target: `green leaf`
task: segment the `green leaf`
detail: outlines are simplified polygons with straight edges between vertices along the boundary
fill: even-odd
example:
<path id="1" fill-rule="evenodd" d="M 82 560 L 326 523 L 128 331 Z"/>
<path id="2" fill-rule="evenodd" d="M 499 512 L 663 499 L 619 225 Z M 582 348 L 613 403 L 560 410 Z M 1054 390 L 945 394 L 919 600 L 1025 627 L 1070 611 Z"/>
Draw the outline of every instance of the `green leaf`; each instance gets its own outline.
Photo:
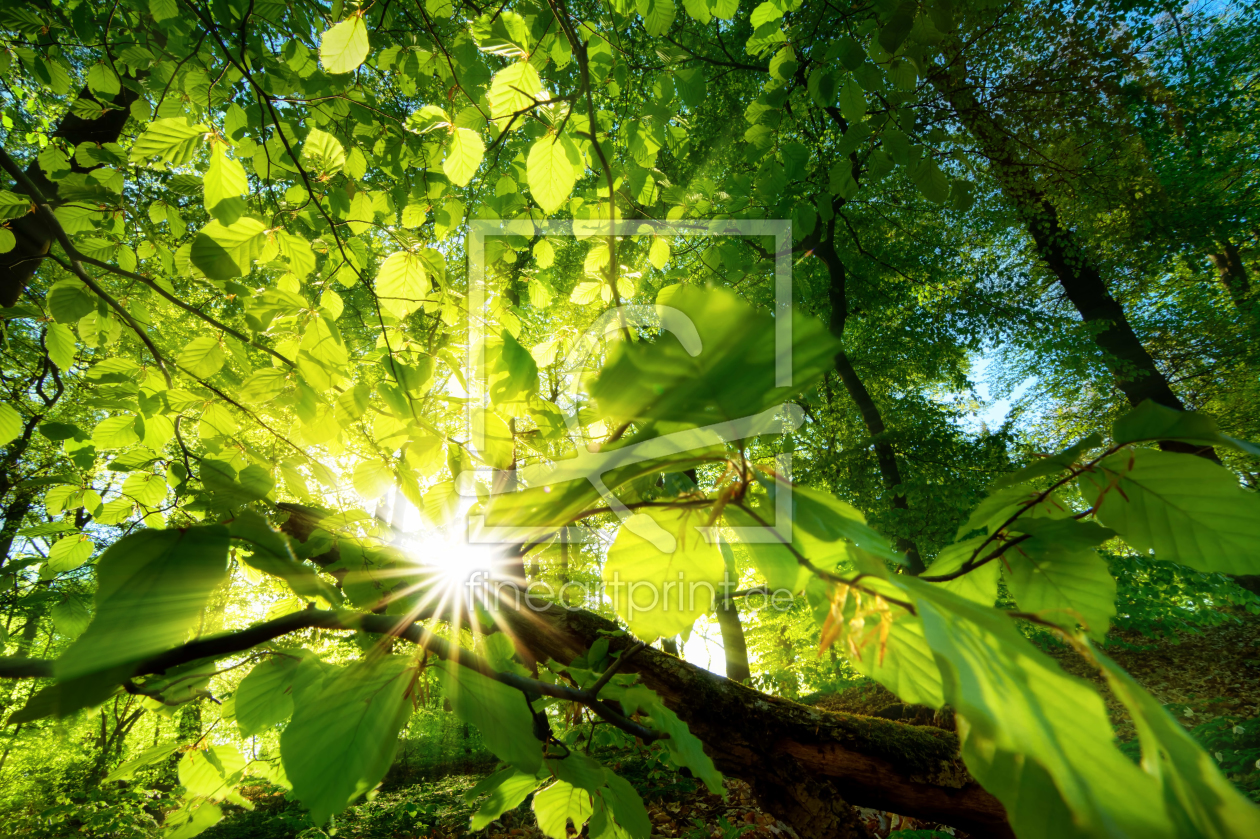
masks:
<path id="1" fill-rule="evenodd" d="M 529 62 L 523 61 L 511 64 L 496 73 L 493 78 L 487 96 L 491 109 L 492 118 L 506 122 L 512 115 L 524 111 L 533 105 L 536 97 L 542 90 L 542 83 L 537 71 Z M 523 122 L 519 117 L 513 125 L 519 125 Z"/>
<path id="2" fill-rule="evenodd" d="M 288 375 L 285 370 L 278 368 L 264 368 L 255 372 L 245 381 L 237 395 L 241 401 L 257 404 L 269 401 L 280 395 L 288 381 Z"/>
<path id="3" fill-rule="evenodd" d="M 934 583 L 972 602 L 991 607 L 997 598 L 1001 564 L 995 561 L 990 561 L 953 580 Z M 986 536 L 982 535 L 944 547 L 932 562 L 926 577 L 943 577 L 960 570 L 971 558 L 976 549 L 984 543 Z M 991 549 L 997 549 L 995 544 Z"/>
<path id="4" fill-rule="evenodd" d="M 142 505 L 150 507 L 158 506 L 165 499 L 168 489 L 167 483 L 162 476 L 144 472 L 137 472 L 130 475 L 124 482 L 121 489 L 122 493 L 129 496 Z"/>
<path id="5" fill-rule="evenodd" d="M 235 417 L 225 404 L 215 402 L 206 405 L 202 413 L 200 422 L 198 427 L 201 438 L 205 440 L 222 437 L 229 437 L 237 431 L 238 425 Z"/>
<path id="6" fill-rule="evenodd" d="M 106 784 L 122 780 L 130 780 L 134 775 L 139 770 L 165 761 L 179 749 L 182 744 L 177 741 L 158 744 L 147 749 L 135 758 L 120 765 L 106 776 L 102 782 Z"/>
<path id="7" fill-rule="evenodd" d="M 776 376 L 775 317 L 755 310 L 730 291 L 684 288 L 662 302 L 678 313 L 664 312 L 663 321 L 671 330 L 655 341 L 616 345 L 612 357 L 590 389 L 602 413 L 625 420 L 650 419 L 689 422 L 702 426 L 722 421 L 752 416 L 780 404 L 834 367 L 834 354 L 840 346 L 820 322 L 795 311 L 792 316 L 791 386 L 779 387 Z M 688 339 L 685 346 L 676 335 Z"/>
<path id="8" fill-rule="evenodd" d="M 76 343 L 74 335 L 69 326 L 58 323 L 48 324 L 45 339 L 45 344 L 49 359 L 63 372 L 68 371 L 73 364 L 76 353 Z"/>
<path id="9" fill-rule="evenodd" d="M 185 116 L 154 120 L 136 140 L 131 149 L 132 161 L 141 162 L 158 156 L 165 162 L 175 165 L 182 165 L 191 161 L 209 130 L 204 124 L 190 124 Z"/>
<path id="10" fill-rule="evenodd" d="M 663 36 L 671 27 L 676 14 L 676 10 L 673 0 L 636 0 L 636 8 L 643 20 L 644 27 L 650 36 Z"/>
<path id="11" fill-rule="evenodd" d="M 80 567 L 91 557 L 95 547 L 94 543 L 85 536 L 73 535 L 64 538 L 55 543 L 49 550 L 46 566 L 50 571 L 58 574 L 68 572 Z"/>
<path id="12" fill-rule="evenodd" d="M 358 493 L 367 501 L 376 500 L 385 494 L 394 485 L 394 476 L 388 465 L 376 460 L 362 460 L 355 466 L 352 476 L 352 483 Z"/>
<path id="13" fill-rule="evenodd" d="M 823 541 L 832 542 L 843 538 L 869 553 L 896 563 L 904 563 L 904 557 L 893 549 L 886 538 L 868 526 L 862 513 L 848 503 L 829 493 L 799 486 L 792 488 L 793 523 Z"/>
<path id="14" fill-rule="evenodd" d="M 144 530 L 125 537 L 111 545 L 96 563 L 98 583 L 93 622 L 56 662 L 55 669 L 60 681 L 103 671 L 142 660 L 185 640 L 187 631 L 195 625 L 212 591 L 227 578 L 228 529 L 217 525 L 187 527 L 182 530 Z"/>
<path id="15" fill-rule="evenodd" d="M 1222 839 L 1260 835 L 1260 809 L 1242 795 L 1220 770 L 1211 756 L 1199 746 L 1182 725 L 1172 718 L 1164 707 L 1110 659 L 1099 651 L 1094 651 L 1094 657 L 1101 665 L 1113 694 L 1124 703 L 1136 727 L 1142 750 L 1142 767 L 1161 786 L 1165 803 L 1175 835 Z"/>
<path id="16" fill-rule="evenodd" d="M 906 613 L 896 619 L 882 645 L 869 648 L 859 657 L 850 659 L 856 670 L 882 685 L 906 702 L 938 709 L 945 703 L 941 671 L 926 640 L 922 622 Z"/>
<path id="17" fill-rule="evenodd" d="M 472 411 L 472 443 L 485 463 L 497 469 L 508 469 L 512 465 L 515 455 L 515 442 L 509 425 L 498 414 L 482 409 Z"/>
<path id="18" fill-rule="evenodd" d="M 926 199 L 934 203 L 941 204 L 948 200 L 950 189 L 950 183 L 948 178 L 932 158 L 926 156 L 915 168 L 912 174 L 912 179 Z"/>
<path id="19" fill-rule="evenodd" d="M 1058 664 L 1031 645 L 1010 618 L 997 609 L 981 607 L 913 578 L 898 577 L 899 584 L 913 593 L 926 638 L 944 675 L 944 698 L 957 711 L 963 759 L 974 778 L 1003 803 L 1015 833 L 1023 839 L 1060 839 L 1109 835 L 1171 837 L 1155 784 L 1115 747 L 1104 701 L 1088 683 L 1064 673 Z"/>
<path id="20" fill-rule="evenodd" d="M 261 571 L 286 580 L 295 593 L 306 598 L 322 597 L 332 603 L 340 604 L 343 598 L 337 590 L 320 578 L 313 568 L 299 561 L 287 536 L 272 529 L 264 517 L 251 510 L 238 510 L 230 524 L 232 538 L 243 540 L 251 544 L 252 550 L 243 557 L 246 564 Z M 265 495 L 272 487 L 270 475 L 266 475 L 264 484 L 255 489 L 266 487 Z M 242 472 L 242 479 L 248 482 L 254 477 L 246 474 L 250 467 Z M 242 487 L 234 490 L 237 494 L 250 491 Z"/>
<path id="21" fill-rule="evenodd" d="M 335 386 L 348 372 L 349 354 L 339 330 L 334 321 L 327 313 L 322 311 L 308 322 L 300 346 L 297 361 L 299 371 L 310 385 L 320 391 L 326 391 Z"/>
<path id="22" fill-rule="evenodd" d="M 577 751 L 572 751 L 561 759 L 546 759 L 545 764 L 546 768 L 554 777 L 593 794 L 606 786 L 606 770 L 599 762 Z M 603 654 L 588 655 L 588 660 L 602 660 Z M 600 641 L 597 641 L 592 649 L 600 646 Z M 507 646 L 512 647 L 509 639 Z M 604 644 L 605 653 L 608 644 Z"/>
<path id="23" fill-rule="evenodd" d="M 1102 445 L 1102 437 L 1096 433 L 1087 436 L 1060 453 L 1042 458 L 1024 468 L 996 480 L 993 485 L 994 490 L 1029 481 L 1039 477 L 1055 474 L 1064 471 L 1080 460 L 1082 454 Z"/>
<path id="24" fill-rule="evenodd" d="M 308 809 L 315 824 L 322 824 L 360 795 L 374 788 L 389 770 L 398 742 L 398 734 L 412 711 L 406 695 L 415 675 L 414 663 L 406 657 L 390 655 L 369 659 L 345 668 L 297 696 L 295 713 L 280 738 L 281 759 L 296 796 Z"/>
<path id="25" fill-rule="evenodd" d="M 108 64 L 99 61 L 88 70 L 86 82 L 89 88 L 93 94 L 106 100 L 120 92 L 121 88 L 119 78 Z"/>
<path id="26" fill-rule="evenodd" d="M 456 714 L 460 719 L 477 727 L 491 752 L 520 771 L 532 775 L 540 769 L 542 758 L 542 744 L 533 734 L 533 719 L 523 694 L 519 691 L 465 667 L 446 660 L 443 666 L 445 692 Z"/>
<path id="27" fill-rule="evenodd" d="M 664 742 L 667 747 L 675 764 L 688 768 L 694 776 L 702 780 L 711 793 L 724 796 L 723 776 L 717 770 L 708 754 L 704 753 L 703 744 L 677 715 L 664 704 L 655 692 L 640 685 L 620 690 L 606 690 L 609 697 L 617 699 L 627 713 L 632 714 L 636 711 L 649 717 L 649 723 L 652 728 L 670 735 Z"/>
<path id="28" fill-rule="evenodd" d="M 699 108 L 705 100 L 707 92 L 707 83 L 702 66 L 690 66 L 676 69 L 674 73 L 676 90 L 683 103 L 692 108 Z"/>
<path id="29" fill-rule="evenodd" d="M 690 17 L 703 25 L 707 25 L 712 20 L 712 16 L 709 6 L 709 0 L 683 0 L 684 7 Z"/>
<path id="30" fill-rule="evenodd" d="M 331 174 L 341 170 L 345 167 L 347 159 L 344 148 L 339 140 L 331 134 L 316 128 L 312 128 L 308 135 L 302 149 L 301 156 L 306 164 L 314 168 L 318 173 Z"/>
<path id="31" fill-rule="evenodd" d="M 200 477 L 205 488 L 221 500 L 235 506 L 263 499 L 273 490 L 274 482 L 269 471 L 253 463 L 241 470 L 239 474 L 229 465 L 208 457 L 201 460 Z"/>
<path id="32" fill-rule="evenodd" d="M 299 660 L 288 656 L 273 656 L 254 666 L 241 682 L 234 695 L 236 720 L 241 736 L 247 738 L 267 730 L 292 716 L 294 709 L 294 703 L 291 691 Z"/>
<path id="33" fill-rule="evenodd" d="M 421 135 L 429 133 L 440 128 L 450 127 L 452 123 L 450 115 L 440 106 L 430 104 L 423 106 L 412 113 L 405 122 L 407 129 Z"/>
<path id="34" fill-rule="evenodd" d="M 725 566 L 718 546 L 707 542 L 702 532 L 708 515 L 694 510 L 653 508 L 633 515 L 623 524 L 609 550 L 603 570 L 603 577 L 613 608 L 627 623 L 631 631 L 644 640 L 653 641 L 658 637 L 671 637 L 690 628 L 700 616 L 712 610 L 716 588 L 722 580 Z"/>
<path id="35" fill-rule="evenodd" d="M 910 33 L 918 7 L 918 2 L 903 2 L 896 9 L 891 17 L 881 30 L 878 37 L 879 44 L 887 53 L 894 54 Z"/>
<path id="36" fill-rule="evenodd" d="M 198 233 L 191 246 L 190 257 L 192 264 L 212 280 L 226 281 L 249 274 L 253 261 L 261 255 L 266 239 L 266 228 L 263 222 L 251 217 L 241 217 L 231 224 L 226 225 L 217 220 L 211 222 Z"/>
<path id="37" fill-rule="evenodd" d="M 865 117 L 867 106 L 865 94 L 861 87 L 851 76 L 840 89 L 838 99 L 839 106 L 844 117 L 849 123 L 857 123 L 862 121 Z"/>
<path id="38" fill-rule="evenodd" d="M 795 51 L 789 45 L 780 49 L 771 60 L 769 66 L 770 75 L 776 79 L 786 82 L 792 79 L 799 65 L 795 58 Z"/>
<path id="39" fill-rule="evenodd" d="M 212 148 L 210 163 L 204 178 L 204 201 L 206 209 L 212 217 L 228 224 L 235 222 L 246 211 L 246 203 L 242 198 L 248 191 L 248 181 L 245 171 L 239 162 L 227 157 L 225 144 L 215 142 Z"/>
<path id="40" fill-rule="evenodd" d="M 582 827 L 593 812 L 592 798 L 590 793 L 562 780 L 557 780 L 551 785 L 535 794 L 532 805 L 540 830 L 551 839 L 568 839 L 568 822 L 572 820 L 575 831 L 580 832 Z"/>
<path id="41" fill-rule="evenodd" d="M 420 307 L 423 301 L 428 295 L 431 285 L 428 279 L 423 261 L 417 253 L 403 251 L 392 254 L 381 264 L 376 280 L 376 293 L 384 307 L 399 317 L 405 317 Z"/>
<path id="42" fill-rule="evenodd" d="M 211 377 L 221 369 L 226 361 L 226 354 L 217 337 L 203 335 L 188 342 L 176 358 L 177 364 L 198 378 L 205 379 Z"/>
<path id="43" fill-rule="evenodd" d="M 30 197 L 24 194 L 16 193 L 6 190 L 0 190 L 0 220 L 20 218 L 26 215 L 32 211 L 33 203 Z"/>
<path id="44" fill-rule="evenodd" d="M 543 782 L 532 773 L 522 773 L 514 768 L 509 767 L 492 775 L 469 792 L 465 798 L 470 803 L 477 796 L 486 792 L 490 793 L 489 797 L 485 800 L 471 818 L 470 828 L 474 831 L 481 830 L 505 813 L 517 807 Z"/>
<path id="45" fill-rule="evenodd" d="M 333 74 L 341 74 L 353 72 L 364 62 L 369 51 L 369 40 L 365 18 L 357 14 L 335 25 L 321 35 L 319 52 L 322 65 L 327 72 Z"/>
<path id="46" fill-rule="evenodd" d="M 139 442 L 139 436 L 136 432 L 135 423 L 136 417 L 129 414 L 107 417 L 98 424 L 92 434 L 92 441 L 98 448 L 105 449 L 125 448 Z"/>
<path id="47" fill-rule="evenodd" d="M 222 799 L 234 792 L 242 777 L 246 762 L 238 749 L 229 745 L 219 745 L 204 749 L 195 749 L 185 752 L 178 765 L 179 780 L 190 796 Z"/>
<path id="48" fill-rule="evenodd" d="M 530 148 L 527 164 L 527 177 L 531 194 L 546 214 L 552 214 L 566 203 L 571 195 L 578 175 L 582 170 L 581 156 L 575 144 L 566 135 L 554 136 L 548 135 L 537 140 Z"/>
<path id="49" fill-rule="evenodd" d="M 0 445 L 6 445 L 21 436 L 25 425 L 22 416 L 11 406 L 0 402 Z"/>
<path id="50" fill-rule="evenodd" d="M 163 839 L 192 839 L 219 823 L 223 818 L 223 812 L 218 804 L 202 799 L 194 799 L 184 803 L 181 807 L 167 814 L 163 823 Z"/>
<path id="51" fill-rule="evenodd" d="M 149 5 L 150 13 L 155 21 L 159 22 L 179 16 L 179 8 L 177 0 L 149 0 Z"/>
<path id="52" fill-rule="evenodd" d="M 456 186 L 466 186 L 482 162 L 485 147 L 481 137 L 477 132 L 464 128 L 455 128 L 451 135 L 443 162 L 443 171 Z"/>
<path id="53" fill-rule="evenodd" d="M 641 797 L 630 783 L 615 773 L 606 770 L 605 775 L 606 786 L 598 792 L 595 812 L 592 817 L 589 834 L 597 839 L 611 839 L 618 834 L 607 830 L 606 821 L 610 814 L 619 827 L 633 839 L 649 839 L 651 832 L 651 822 Z"/>
<path id="54" fill-rule="evenodd" d="M 753 30 L 765 24 L 781 19 L 787 10 L 787 3 L 783 0 L 768 0 L 759 4 L 750 15 L 749 23 Z"/>
<path id="55" fill-rule="evenodd" d="M 1233 473 L 1199 456 L 1137 448 L 1112 454 L 1078 479 L 1078 487 L 1100 521 L 1117 532 L 1129 544 L 1141 552 L 1153 551 L 1157 559 L 1187 565 L 1201 571 L 1243 575 L 1260 573 L 1260 496 L 1242 489 Z"/>
<path id="56" fill-rule="evenodd" d="M 1260 456 L 1260 446 L 1228 436 L 1220 432 L 1214 420 L 1203 414 L 1172 409 L 1148 399 L 1116 421 L 1112 430 L 1116 444 L 1121 444 L 1162 440 L 1173 440 L 1204 446 L 1225 446 L 1255 456 Z"/>
<path id="57" fill-rule="evenodd" d="M 811 70 L 808 80 L 807 87 L 813 101 L 820 107 L 826 108 L 834 106 L 838 97 L 842 78 L 840 71 L 833 67 L 819 66 Z"/>
<path id="58" fill-rule="evenodd" d="M 757 569 L 761 573 L 770 589 L 776 591 L 800 592 L 812 577 L 812 573 L 801 565 L 796 555 L 783 544 L 776 540 L 769 542 L 747 542 L 743 543 Z M 806 533 L 803 529 L 793 527 L 792 532 L 792 547 L 800 554 L 808 557 L 817 565 L 829 565 L 830 555 L 846 558 L 845 543 L 840 542 L 829 545 Z M 738 507 L 732 505 L 725 508 L 724 515 L 731 526 L 757 528 L 762 526 L 758 521 Z M 764 521 L 772 521 L 774 517 L 772 511 L 758 510 Z"/>
<path id="59" fill-rule="evenodd" d="M 486 341 L 485 358 L 487 370 L 487 389 L 492 402 L 497 405 L 507 403 L 525 401 L 538 390 L 538 367 L 531 354 L 506 329 L 501 332 L 499 341 Z"/>
<path id="60" fill-rule="evenodd" d="M 83 283 L 76 279 L 67 279 L 55 283 L 48 291 L 46 301 L 50 313 L 58 323 L 75 324 L 84 316 L 96 310 L 97 299 Z"/>
<path id="61" fill-rule="evenodd" d="M 316 257 L 310 243 L 302 236 L 279 229 L 276 233 L 276 240 L 280 253 L 288 260 L 290 271 L 299 278 L 303 278 L 310 274 L 316 268 Z"/>
<path id="62" fill-rule="evenodd" d="M 360 180 L 366 175 L 368 163 L 367 159 L 363 152 L 357 147 L 352 147 L 348 153 L 343 169 L 346 175 L 354 180 Z"/>
<path id="63" fill-rule="evenodd" d="M 1031 532 L 1034 537 L 1007 550 L 1002 558 L 1010 570 L 1007 578 L 1011 593 L 1022 611 L 1037 613 L 1043 618 L 1073 631 L 1078 623 L 1083 624 L 1096 639 L 1103 639 L 1115 614 L 1116 585 L 1105 561 L 1092 547 L 1115 534 L 1094 524 L 1067 519 L 1033 519 L 1016 522 L 1021 532 Z"/>

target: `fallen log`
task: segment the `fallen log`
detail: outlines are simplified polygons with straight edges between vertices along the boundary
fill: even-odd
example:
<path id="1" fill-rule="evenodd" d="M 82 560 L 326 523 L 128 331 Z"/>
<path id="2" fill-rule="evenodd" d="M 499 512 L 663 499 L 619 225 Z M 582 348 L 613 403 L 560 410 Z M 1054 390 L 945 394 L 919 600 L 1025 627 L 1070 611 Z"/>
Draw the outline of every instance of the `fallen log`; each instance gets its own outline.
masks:
<path id="1" fill-rule="evenodd" d="M 871 717 L 820 710 L 762 693 L 649 647 L 630 659 L 623 672 L 636 672 L 689 726 L 722 772 L 750 783 L 767 810 L 795 828 L 802 838 L 861 835 L 850 831 L 851 807 L 836 807 L 835 802 L 882 810 L 953 826 L 977 837 L 1013 837 L 1003 806 L 969 776 L 959 756 L 957 736 L 951 732 Z M 614 622 L 591 613 L 554 606 L 543 612 L 504 610 L 495 615 L 501 627 L 530 658 L 568 663 L 586 651 L 601 634 L 619 629 Z M 625 650 L 634 639 L 612 637 L 609 651 Z"/>

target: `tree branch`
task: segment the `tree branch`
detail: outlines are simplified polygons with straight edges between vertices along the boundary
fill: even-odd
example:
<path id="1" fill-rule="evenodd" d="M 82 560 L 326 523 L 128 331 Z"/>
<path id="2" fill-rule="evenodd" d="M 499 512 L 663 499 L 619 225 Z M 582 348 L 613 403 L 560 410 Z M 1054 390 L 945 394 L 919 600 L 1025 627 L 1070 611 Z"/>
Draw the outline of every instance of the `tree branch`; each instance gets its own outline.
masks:
<path id="1" fill-rule="evenodd" d="M 302 629 L 360 630 L 405 639 L 445 660 L 451 661 L 530 696 L 548 696 L 582 704 L 614 726 L 646 742 L 668 738 L 668 734 L 654 730 L 633 721 L 597 697 L 597 691 L 544 682 L 515 674 L 496 671 L 486 660 L 437 636 L 412 618 L 307 609 L 262 623 L 237 632 L 191 641 L 138 663 L 132 671 L 133 676 L 160 674 L 180 665 L 209 658 L 219 658 L 248 650 L 267 642 Z M 0 677 L 14 679 L 55 677 L 55 661 L 29 658 L 0 658 Z M 617 671 L 614 665 L 606 675 L 610 678 Z"/>

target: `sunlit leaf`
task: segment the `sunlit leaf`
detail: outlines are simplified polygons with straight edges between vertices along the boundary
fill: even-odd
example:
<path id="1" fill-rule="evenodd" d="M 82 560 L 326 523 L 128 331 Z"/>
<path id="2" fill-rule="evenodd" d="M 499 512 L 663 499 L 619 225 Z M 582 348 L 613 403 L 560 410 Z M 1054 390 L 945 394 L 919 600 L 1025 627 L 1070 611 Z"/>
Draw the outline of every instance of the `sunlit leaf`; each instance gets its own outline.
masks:
<path id="1" fill-rule="evenodd" d="M 320 59 L 326 71 L 333 74 L 341 74 L 353 72 L 365 61 L 369 50 L 369 41 L 365 17 L 356 14 L 325 31 L 320 38 Z"/>
<path id="2" fill-rule="evenodd" d="M 222 526 L 208 525 L 176 530 L 144 530 L 118 540 L 106 550 L 96 564 L 98 581 L 94 619 L 86 631 L 56 662 L 56 673 L 63 680 L 138 661 L 182 641 L 187 630 L 194 625 L 211 591 L 226 577 L 228 533 Z"/>
<path id="3" fill-rule="evenodd" d="M 711 611 L 717 586 L 721 582 L 725 565 L 717 545 L 708 543 L 704 530 L 708 515 L 702 511 L 654 509 L 632 515 L 619 530 L 603 568 L 603 578 L 614 609 L 640 638 L 651 641 L 661 636 L 670 637 L 691 627 L 699 616 Z"/>
<path id="4" fill-rule="evenodd" d="M 1260 496 L 1242 489 L 1233 473 L 1201 457 L 1146 449 L 1116 452 L 1082 475 L 1077 483 L 1086 501 L 1094 508 L 1096 517 L 1139 551 L 1154 551 L 1155 558 L 1187 565 L 1202 571 L 1235 574 L 1260 574 Z"/>
<path id="5" fill-rule="evenodd" d="M 480 165 L 484 154 L 484 144 L 478 132 L 463 128 L 455 128 L 447 145 L 446 155 L 443 161 L 443 170 L 453 183 L 459 186 L 467 185 Z"/>
<path id="6" fill-rule="evenodd" d="M 294 716 L 280 737 L 280 750 L 285 770 L 297 797 L 309 809 L 312 820 L 321 825 L 360 795 L 376 786 L 390 766 L 398 743 L 397 736 L 411 711 L 406 695 L 414 674 L 413 663 L 403 656 L 382 656 L 354 664 L 325 679 L 318 687 L 296 695 Z"/>

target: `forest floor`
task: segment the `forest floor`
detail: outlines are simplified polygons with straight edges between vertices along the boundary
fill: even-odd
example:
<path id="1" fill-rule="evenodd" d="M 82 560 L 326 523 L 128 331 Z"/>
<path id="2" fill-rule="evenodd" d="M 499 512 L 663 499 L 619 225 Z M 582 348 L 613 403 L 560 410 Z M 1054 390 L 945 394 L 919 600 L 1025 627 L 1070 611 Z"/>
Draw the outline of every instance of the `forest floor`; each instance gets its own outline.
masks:
<path id="1" fill-rule="evenodd" d="M 1183 635 L 1176 639 L 1151 639 L 1136 635 L 1115 637 L 1106 650 L 1164 705 L 1218 761 L 1224 771 L 1250 797 L 1260 803 L 1260 617 L 1244 617 L 1242 621 Z M 599 755 L 640 790 L 651 816 L 654 838 L 665 839 L 794 839 L 794 831 L 761 809 L 746 784 L 729 778 L 725 800 L 660 763 L 632 752 Z M 466 839 L 473 805 L 466 804 L 462 795 L 493 767 L 468 765 L 397 767 L 373 800 L 359 804 L 336 819 L 335 836 L 356 839 Z M 257 807 L 253 812 L 239 810 L 203 835 L 207 839 L 292 839 L 309 827 L 299 808 L 277 788 L 253 787 L 246 791 Z M 869 683 L 814 699 L 813 705 L 828 710 L 898 718 L 912 717 L 890 692 Z M 874 836 L 913 839 L 956 835 L 947 828 L 876 811 L 861 810 Z M 480 839 L 543 839 L 527 804 L 492 823 Z M 1137 759 L 1133 727 L 1123 709 L 1104 687 L 1103 692 L 1121 748 Z M 1101 678 L 1067 647 L 1046 648 L 1071 673 L 1101 685 Z"/>

